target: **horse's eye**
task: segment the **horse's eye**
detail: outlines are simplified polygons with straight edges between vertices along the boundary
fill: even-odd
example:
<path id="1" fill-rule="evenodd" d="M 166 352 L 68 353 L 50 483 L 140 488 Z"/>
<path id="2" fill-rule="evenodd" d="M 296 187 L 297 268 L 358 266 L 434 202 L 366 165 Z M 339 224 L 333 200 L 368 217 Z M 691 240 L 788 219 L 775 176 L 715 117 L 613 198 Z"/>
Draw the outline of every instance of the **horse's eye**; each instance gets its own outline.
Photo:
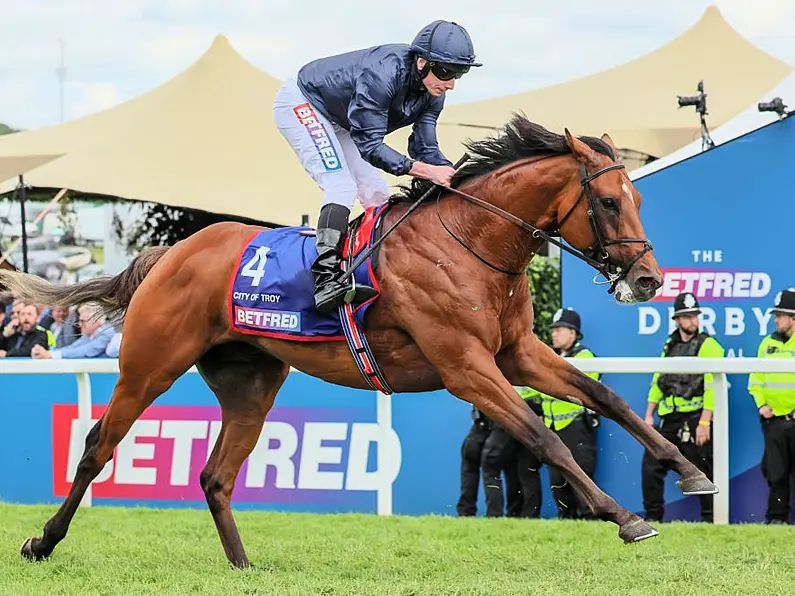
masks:
<path id="1" fill-rule="evenodd" d="M 617 202 L 614 198 L 610 197 L 605 197 L 600 199 L 602 206 L 606 209 L 615 213 L 619 213 L 619 207 Z"/>

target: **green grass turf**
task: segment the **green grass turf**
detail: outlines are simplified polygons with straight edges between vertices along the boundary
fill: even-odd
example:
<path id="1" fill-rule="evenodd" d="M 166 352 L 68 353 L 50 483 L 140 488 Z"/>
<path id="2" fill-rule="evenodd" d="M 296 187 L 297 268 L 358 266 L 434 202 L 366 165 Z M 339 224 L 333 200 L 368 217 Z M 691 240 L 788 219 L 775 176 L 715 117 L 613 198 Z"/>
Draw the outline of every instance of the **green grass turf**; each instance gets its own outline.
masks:
<path id="1" fill-rule="evenodd" d="M 354 515 L 316 515 L 246 512 L 235 513 L 254 570 L 234 570 L 227 564 L 209 513 L 205 510 L 164 510 L 98 507 L 79 510 L 69 534 L 47 562 L 25 562 L 17 552 L 24 539 L 39 532 L 56 507 L 4 505 L 0 508 L 0 594 L 202 594 L 349 595 L 525 595 L 529 594 L 624 595 L 752 595 L 775 596 L 795 593 L 795 528 L 786 526 L 741 525 L 718 527 L 701 524 L 658 524 L 659 536 L 637 544 L 624 545 L 617 536 L 617 527 L 605 522 L 437 517 L 385 517 Z"/>

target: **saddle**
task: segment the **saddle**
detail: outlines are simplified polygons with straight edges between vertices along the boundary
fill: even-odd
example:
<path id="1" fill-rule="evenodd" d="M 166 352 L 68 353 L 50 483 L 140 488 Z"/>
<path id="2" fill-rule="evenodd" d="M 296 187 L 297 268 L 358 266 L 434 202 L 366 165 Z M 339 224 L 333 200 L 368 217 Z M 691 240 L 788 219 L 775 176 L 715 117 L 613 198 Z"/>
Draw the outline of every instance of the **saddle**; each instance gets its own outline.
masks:
<path id="1" fill-rule="evenodd" d="M 286 227 L 258 231 L 252 235 L 243 247 L 230 281 L 229 316 L 234 330 L 241 333 L 291 341 L 346 341 L 363 376 L 373 389 L 387 393 L 392 393 L 379 370 L 364 335 L 366 311 L 380 297 L 380 289 L 375 278 L 378 255 L 377 249 L 355 269 L 352 276 L 354 283 L 371 286 L 378 291 L 377 295 L 359 304 L 347 304 L 330 313 L 318 313 L 314 301 L 314 281 L 310 266 L 317 256 L 314 229 L 303 227 Z M 369 209 L 350 222 L 343 246 L 343 267 L 346 272 L 353 266 L 354 261 L 380 237 L 383 217 L 389 207 L 388 203 L 381 206 Z"/>

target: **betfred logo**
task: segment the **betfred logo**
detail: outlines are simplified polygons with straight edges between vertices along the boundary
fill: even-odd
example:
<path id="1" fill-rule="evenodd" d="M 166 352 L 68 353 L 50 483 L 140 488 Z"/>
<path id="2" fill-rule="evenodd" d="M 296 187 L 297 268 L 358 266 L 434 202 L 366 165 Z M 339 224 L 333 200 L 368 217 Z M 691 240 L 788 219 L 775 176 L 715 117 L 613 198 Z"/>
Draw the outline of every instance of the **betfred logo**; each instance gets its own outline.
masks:
<path id="1" fill-rule="evenodd" d="M 327 171 L 336 171 L 342 168 L 341 162 L 337 154 L 335 147 L 330 139 L 323 122 L 319 120 L 312 106 L 308 102 L 294 106 L 293 110 L 300 123 L 304 126 L 308 133 L 320 156 Z"/>
<path id="2" fill-rule="evenodd" d="M 355 409 L 273 408 L 264 426 L 256 446 L 241 468 L 233 494 L 235 500 L 248 502 L 341 504 L 353 508 L 366 508 L 375 502 L 373 494 L 389 488 L 399 473 L 401 462 L 401 445 L 394 430 L 366 420 L 372 417 L 372 411 Z M 148 408 L 115 450 L 114 455 L 92 485 L 94 497 L 146 500 L 205 501 L 199 483 L 199 476 L 211 453 L 221 429 L 220 407 L 154 406 Z M 76 405 L 53 405 L 53 484 L 55 497 L 64 497 L 68 492 L 84 447 L 85 433 L 80 431 Z M 106 406 L 93 406 L 92 427 Z"/>
<path id="3" fill-rule="evenodd" d="M 770 293 L 772 285 L 769 273 L 744 271 L 691 269 L 662 269 L 664 278 L 662 287 L 658 291 L 654 301 L 673 301 L 680 293 L 689 292 L 695 295 L 699 300 L 707 301 L 743 299 L 756 299 L 765 297 Z"/>
<path id="4" fill-rule="evenodd" d="M 235 316 L 238 323 L 256 327 L 263 329 L 274 330 L 301 331 L 301 313 L 289 311 L 274 311 L 241 307 L 235 306 Z"/>

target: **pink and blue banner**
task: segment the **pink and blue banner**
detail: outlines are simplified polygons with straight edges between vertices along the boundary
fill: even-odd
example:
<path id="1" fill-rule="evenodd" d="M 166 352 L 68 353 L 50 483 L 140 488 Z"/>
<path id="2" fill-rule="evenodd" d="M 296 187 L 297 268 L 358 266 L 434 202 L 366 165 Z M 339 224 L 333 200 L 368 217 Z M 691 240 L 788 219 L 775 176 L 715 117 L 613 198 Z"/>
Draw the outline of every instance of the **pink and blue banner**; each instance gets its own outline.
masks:
<path id="1" fill-rule="evenodd" d="M 370 446 L 397 449 L 397 437 L 389 430 L 383 435 L 368 408 L 286 408 L 274 408 L 254 450 L 242 466 L 233 495 L 235 501 L 278 504 L 282 503 L 309 504 L 320 502 L 357 508 L 366 507 L 372 500 L 372 492 L 389 487 L 395 471 L 371 469 Z M 151 406 L 135 423 L 93 485 L 95 498 L 174 501 L 200 501 L 205 498 L 197 480 L 211 453 L 221 430 L 220 408 L 211 406 Z M 53 409 L 53 490 L 55 496 L 62 497 L 67 494 L 83 449 L 84 437 L 79 431 L 76 405 L 54 404 Z M 98 420 L 106 406 L 94 406 L 93 418 Z"/>

